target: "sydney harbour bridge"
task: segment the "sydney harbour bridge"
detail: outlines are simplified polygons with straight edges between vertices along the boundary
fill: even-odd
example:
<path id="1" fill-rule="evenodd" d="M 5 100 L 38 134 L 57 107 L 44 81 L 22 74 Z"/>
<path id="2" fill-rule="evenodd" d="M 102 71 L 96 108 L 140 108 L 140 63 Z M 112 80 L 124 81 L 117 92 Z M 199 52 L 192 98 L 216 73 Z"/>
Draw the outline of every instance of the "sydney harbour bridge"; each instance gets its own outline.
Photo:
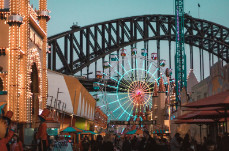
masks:
<path id="1" fill-rule="evenodd" d="M 98 91 L 103 85 L 103 94 L 106 86 L 106 92 L 127 92 L 132 82 L 137 81 L 145 81 L 149 86 L 152 92 L 154 80 L 158 80 L 165 71 L 164 66 L 173 70 L 173 76 L 170 75 L 170 82 L 174 76 L 175 61 L 174 56 L 175 56 L 174 45 L 176 41 L 176 17 L 173 15 L 143 15 L 116 19 L 81 27 L 74 24 L 70 30 L 48 37 L 49 50 L 47 63 L 49 69 L 65 74 L 72 75 L 78 75 L 80 82 L 90 91 Z M 196 18 L 184 13 L 184 39 L 186 56 L 187 74 L 190 69 L 196 71 L 195 75 L 199 74 L 199 80 L 203 80 L 210 72 L 211 66 L 218 61 L 222 61 L 224 65 L 229 62 L 229 28 L 223 26 L 213 22 Z M 112 112 L 118 108 L 122 108 L 124 102 L 119 104 L 120 107 L 112 109 Z M 150 71 L 153 65 L 157 69 Z M 133 51 L 137 51 L 134 58 Z M 164 45 L 168 45 L 165 50 Z M 160 65 L 164 60 L 164 65 Z M 153 40 L 154 44 L 150 44 Z M 106 101 L 106 105 L 110 103 Z M 150 48 L 155 46 L 155 49 Z M 165 54 L 167 57 L 165 61 Z M 126 72 L 128 76 L 125 77 Z M 102 78 L 107 80 L 100 80 Z M 140 44 L 143 48 L 139 47 Z M 95 88 L 97 84 L 98 88 Z M 130 114 L 131 109 L 128 113 Z"/>
<path id="2" fill-rule="evenodd" d="M 50 141 L 50 148 L 59 150 L 64 148 L 72 150 L 93 150 L 93 145 L 106 147 L 106 142 L 118 150 L 121 141 L 122 150 L 126 150 L 124 144 L 129 142 L 131 150 L 158 150 L 148 148 L 149 146 L 162 147 L 173 150 L 174 146 L 184 146 L 180 149 L 186 150 L 185 143 L 189 143 L 189 150 L 203 150 L 197 146 L 221 149 L 228 146 L 228 134 L 229 124 L 228 119 L 229 111 L 229 28 L 210 20 L 201 19 L 199 15 L 200 4 L 196 5 L 198 9 L 198 18 L 191 16 L 197 12 L 190 13 L 195 9 L 188 5 L 186 11 L 190 9 L 189 13 L 185 13 L 184 6 L 184 0 L 173 0 L 173 14 L 151 14 L 119 17 L 111 20 L 107 19 L 102 22 L 97 21 L 103 17 L 91 12 L 101 10 L 91 5 L 95 5 L 87 1 L 79 1 L 77 5 L 73 5 L 74 2 L 50 2 L 51 6 L 58 8 L 58 13 L 53 7 L 53 24 L 50 31 L 58 29 L 72 19 L 73 14 L 79 17 L 78 11 L 83 14 L 83 21 L 88 20 L 94 24 L 82 26 L 76 22 L 63 32 L 55 31 L 54 35 L 48 37 L 47 24 L 51 17 L 47 8 L 47 0 L 38 0 L 37 3 L 26 0 L 0 0 L 0 124 L 3 129 L 0 136 L 0 143 L 6 137 L 6 142 L 2 144 L 2 149 L 7 151 L 7 141 L 13 147 L 18 146 L 33 150 L 46 150 Z M 102 13 L 117 12 L 110 10 L 103 12 L 108 7 L 122 9 L 121 13 L 126 12 L 127 6 L 109 0 L 107 7 L 105 2 L 97 2 L 99 8 L 101 3 Z M 153 1 L 154 5 L 161 11 L 162 6 L 166 13 L 171 6 L 172 0 L 165 5 L 159 1 Z M 225 11 L 218 12 L 207 10 L 207 17 L 212 13 L 219 15 L 224 15 Z M 147 10 L 146 6 L 138 7 L 139 1 L 131 2 L 137 8 Z M 129 10 L 136 14 L 140 12 L 131 7 L 127 1 Z M 94 18 L 86 17 L 86 12 Z M 117 3 L 116 7 L 109 5 Z M 138 149 L 133 147 L 138 143 Z M 62 18 L 65 14 L 69 17 Z M 137 137 L 142 137 L 140 142 Z M 179 142 L 184 136 L 184 141 Z M 215 8 L 214 2 L 211 8 Z M 222 141 L 218 141 L 222 135 Z M 93 138 L 97 139 L 93 144 Z"/>

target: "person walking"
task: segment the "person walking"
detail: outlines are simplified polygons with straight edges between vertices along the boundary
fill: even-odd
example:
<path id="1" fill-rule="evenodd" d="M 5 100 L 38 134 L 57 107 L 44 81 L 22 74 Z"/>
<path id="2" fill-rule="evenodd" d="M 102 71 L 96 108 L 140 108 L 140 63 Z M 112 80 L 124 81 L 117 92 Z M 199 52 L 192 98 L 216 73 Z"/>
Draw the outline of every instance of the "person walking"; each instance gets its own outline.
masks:
<path id="1" fill-rule="evenodd" d="M 89 139 L 86 135 L 83 139 L 82 143 L 83 151 L 89 151 L 90 145 Z"/>
<path id="2" fill-rule="evenodd" d="M 0 150 L 3 151 L 8 151 L 7 144 L 11 139 L 13 135 L 16 128 L 16 126 L 14 123 L 12 126 L 11 122 L 11 119 L 13 115 L 13 112 L 12 111 L 8 111 L 0 117 Z"/>
<path id="3" fill-rule="evenodd" d="M 183 141 L 181 149 L 183 151 L 190 151 L 191 149 L 191 145 L 189 137 L 189 134 L 186 134 Z"/>
<path id="4" fill-rule="evenodd" d="M 95 147 L 93 148 L 92 146 L 91 151 L 102 151 L 102 149 L 103 141 L 102 143 L 103 139 L 101 135 L 98 135 L 95 142 Z"/>
<path id="5" fill-rule="evenodd" d="M 12 138 L 12 143 L 10 147 L 10 151 L 23 151 L 23 147 L 22 143 L 19 139 L 19 138 L 18 134 L 14 134 Z"/>
<path id="6" fill-rule="evenodd" d="M 48 109 L 44 109 L 41 114 L 42 115 L 38 115 L 38 116 L 40 119 L 40 123 L 37 134 L 36 133 L 36 138 L 38 141 L 39 147 L 39 151 L 47 151 L 48 147 L 47 129 L 46 118 L 49 116 L 50 112 Z"/>
<path id="7" fill-rule="evenodd" d="M 142 143 L 140 144 L 143 145 L 142 151 L 151 151 L 156 150 L 154 151 L 158 150 L 158 147 L 156 142 L 150 135 L 148 130 L 144 130 L 143 133 L 144 138 Z"/>
<path id="8" fill-rule="evenodd" d="M 128 139 L 129 138 L 125 137 L 122 148 L 123 151 L 131 151 L 131 144 Z"/>
<path id="9" fill-rule="evenodd" d="M 177 132 L 173 138 L 170 143 L 171 151 L 180 151 L 181 145 L 178 140 L 179 140 L 180 136 L 179 132 L 178 134 Z"/>
<path id="10" fill-rule="evenodd" d="M 228 133 L 225 133 L 221 140 L 221 151 L 229 151 L 229 138 Z"/>
<path id="11" fill-rule="evenodd" d="M 90 151 L 95 151 L 96 149 L 96 140 L 95 142 L 93 135 L 91 138 L 90 144 L 91 148 Z"/>
<path id="12" fill-rule="evenodd" d="M 104 138 L 103 147 L 103 151 L 114 151 L 114 147 L 113 142 L 111 136 L 110 132 L 109 134 L 108 132 Z"/>
<path id="13" fill-rule="evenodd" d="M 131 141 L 131 145 L 132 151 L 137 151 L 138 140 L 136 136 L 134 136 L 134 137 Z"/>

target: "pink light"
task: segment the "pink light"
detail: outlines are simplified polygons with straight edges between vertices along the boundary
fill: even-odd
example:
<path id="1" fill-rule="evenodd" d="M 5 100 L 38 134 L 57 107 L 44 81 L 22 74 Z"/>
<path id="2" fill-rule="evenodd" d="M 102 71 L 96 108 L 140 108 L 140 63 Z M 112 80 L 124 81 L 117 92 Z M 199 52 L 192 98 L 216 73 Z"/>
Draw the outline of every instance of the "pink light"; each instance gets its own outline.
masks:
<path id="1" fill-rule="evenodd" d="M 142 91 L 138 90 L 137 89 L 136 96 L 141 96 L 141 92 Z"/>

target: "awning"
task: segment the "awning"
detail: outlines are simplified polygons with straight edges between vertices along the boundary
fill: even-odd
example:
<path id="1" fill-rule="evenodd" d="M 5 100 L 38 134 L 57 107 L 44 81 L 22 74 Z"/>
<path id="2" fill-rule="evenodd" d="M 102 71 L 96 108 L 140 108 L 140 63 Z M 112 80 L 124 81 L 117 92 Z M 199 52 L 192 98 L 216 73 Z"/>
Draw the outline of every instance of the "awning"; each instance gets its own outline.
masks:
<path id="1" fill-rule="evenodd" d="M 195 108 L 210 107 L 220 107 L 218 106 L 225 108 L 229 108 L 229 90 L 226 91 L 212 96 L 210 96 L 200 100 L 184 105 L 183 107 Z"/>
<path id="2" fill-rule="evenodd" d="M 219 122 L 222 122 L 229 121 L 229 117 L 225 119 L 225 118 L 220 119 Z"/>
<path id="3" fill-rule="evenodd" d="M 186 113 L 182 115 L 177 117 L 176 119 L 190 119 L 196 116 L 196 115 L 198 111 L 191 111 L 193 112 Z"/>
<path id="4" fill-rule="evenodd" d="M 47 126 L 47 128 L 60 128 L 60 123 L 57 121 L 52 120 L 54 119 L 48 118 L 45 122 Z M 36 126 L 38 128 L 40 124 L 40 122 L 36 122 L 35 128 Z"/>
<path id="5" fill-rule="evenodd" d="M 218 122 L 212 119 L 180 119 L 182 120 L 177 120 L 173 122 L 176 124 L 205 124 Z M 221 122 L 225 122 L 225 118 L 222 118 L 218 121 Z M 227 121 L 229 121 L 229 118 L 227 118 Z"/>
<path id="6" fill-rule="evenodd" d="M 186 119 L 184 120 L 177 120 L 173 123 L 178 124 L 201 124 L 212 123 L 217 122 L 211 119 Z"/>
<path id="7" fill-rule="evenodd" d="M 131 130 L 133 131 L 129 131 L 125 134 L 131 134 L 129 135 L 134 134 L 135 134 L 137 130 Z"/>
<path id="8" fill-rule="evenodd" d="M 139 135 L 143 134 L 143 131 L 139 129 L 138 130 L 134 129 L 136 130 L 129 131 L 125 134 L 139 134 Z"/>
<path id="9" fill-rule="evenodd" d="M 143 131 L 139 129 L 136 131 L 136 134 L 140 134 L 139 135 L 143 134 Z"/>
<path id="10" fill-rule="evenodd" d="M 80 82 L 78 79 L 72 76 L 66 75 L 52 71 L 48 70 L 47 72 L 48 82 L 48 94 L 47 105 L 58 109 L 61 110 L 64 104 L 65 105 L 66 103 L 66 109 L 63 111 L 69 114 L 73 114 L 86 119 L 90 120 L 94 120 L 94 117 L 96 102 L 93 97 L 87 90 Z M 56 104 L 60 103 L 60 105 Z M 58 100 L 57 98 L 58 95 Z"/>
<path id="11" fill-rule="evenodd" d="M 169 131 L 170 130 L 162 129 L 164 130 L 158 129 L 152 132 L 155 134 L 166 134 L 167 133 L 168 135 Z"/>
<path id="12" fill-rule="evenodd" d="M 99 135 L 105 136 L 107 134 L 105 132 L 101 132 Z"/>
<path id="13" fill-rule="evenodd" d="M 227 117 L 228 114 L 229 116 L 229 111 L 228 111 L 226 116 L 224 111 L 216 111 L 212 110 L 214 111 L 193 111 L 180 116 L 175 119 L 213 119 L 215 120 Z"/>
<path id="14" fill-rule="evenodd" d="M 75 133 L 79 132 L 83 132 L 84 131 L 80 129 L 75 127 L 68 127 L 62 130 L 61 131 L 61 132 L 70 133 L 74 133 L 75 131 Z"/>
<path id="15" fill-rule="evenodd" d="M 91 131 L 87 131 L 84 130 L 84 131 L 77 134 L 89 135 L 92 134 L 93 135 L 98 133 L 96 133 Z"/>
<path id="16" fill-rule="evenodd" d="M 211 111 L 224 110 L 224 108 L 222 107 L 205 107 L 203 108 L 182 108 L 183 111 Z"/>

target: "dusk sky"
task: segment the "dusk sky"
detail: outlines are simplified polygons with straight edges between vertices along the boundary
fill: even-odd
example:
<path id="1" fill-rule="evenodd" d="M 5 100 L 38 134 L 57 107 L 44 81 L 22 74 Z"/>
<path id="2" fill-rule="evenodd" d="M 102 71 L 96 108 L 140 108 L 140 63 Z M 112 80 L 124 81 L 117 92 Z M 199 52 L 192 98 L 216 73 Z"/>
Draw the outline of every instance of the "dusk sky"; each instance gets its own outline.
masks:
<path id="1" fill-rule="evenodd" d="M 78 22 L 79 26 L 83 26 L 113 19 L 132 16 L 150 14 L 174 14 L 174 0 L 48 0 L 48 8 L 51 12 L 51 19 L 48 24 L 48 36 L 53 35 L 63 31 L 69 30 L 73 22 Z M 190 10 L 190 15 L 198 18 L 198 2 L 200 5 L 199 12 L 200 18 L 220 24 L 229 27 L 229 0 L 185 0 L 184 3 L 185 11 L 187 14 Z M 37 7 L 38 0 L 31 0 L 35 7 Z"/>
<path id="2" fill-rule="evenodd" d="M 79 26 L 83 26 L 101 22 L 119 18 L 134 16 L 138 15 L 155 14 L 174 14 L 174 4 L 175 0 L 96 0 L 48 0 L 48 10 L 50 10 L 51 19 L 48 23 L 48 36 L 54 35 L 64 31 L 70 30 L 70 28 L 73 24 L 77 21 Z M 220 24 L 224 26 L 229 27 L 229 0 L 184 0 L 184 4 L 185 12 L 196 18 L 200 18 Z M 198 80 L 199 78 L 199 60 L 198 48 L 194 48 L 196 54 L 194 53 L 195 62 L 194 63 L 194 71 L 196 74 Z M 164 50 L 165 52 L 162 51 L 162 54 L 165 59 L 168 60 L 168 55 L 165 51 L 168 50 L 168 45 L 166 41 L 162 41 L 161 44 L 161 50 Z M 31 0 L 30 3 L 33 4 L 35 8 L 38 8 L 38 0 Z M 156 50 L 155 43 L 153 43 L 150 48 L 154 51 Z M 187 57 L 187 68 L 189 71 L 189 57 Z M 172 52 L 175 52 L 175 46 L 172 42 Z M 205 77 L 209 76 L 209 71 L 205 71 Z M 185 45 L 185 50 L 189 49 L 189 45 Z M 139 43 L 138 46 L 140 45 L 140 50 L 144 43 Z M 204 55 L 208 60 L 206 51 L 204 51 Z M 205 66 L 206 68 L 209 66 L 206 62 Z M 198 4 L 201 6 L 198 9 Z"/>

